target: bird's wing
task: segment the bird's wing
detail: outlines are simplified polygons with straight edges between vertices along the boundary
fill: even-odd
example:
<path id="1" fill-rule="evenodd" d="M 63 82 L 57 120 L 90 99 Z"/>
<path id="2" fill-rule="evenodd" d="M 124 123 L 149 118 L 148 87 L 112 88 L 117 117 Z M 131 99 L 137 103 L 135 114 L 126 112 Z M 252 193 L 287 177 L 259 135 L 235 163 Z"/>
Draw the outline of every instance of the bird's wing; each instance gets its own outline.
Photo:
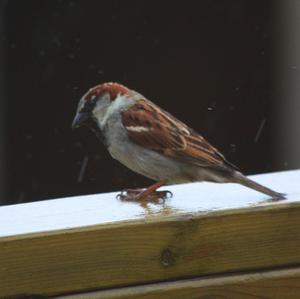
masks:
<path id="1" fill-rule="evenodd" d="M 221 154 L 200 135 L 167 112 L 159 108 L 150 101 L 142 99 L 128 109 L 122 112 L 122 122 L 128 133 L 128 136 L 131 141 L 146 148 L 162 153 L 167 156 L 186 163 L 196 165 L 202 167 L 215 167 L 226 168 L 230 165 Z"/>

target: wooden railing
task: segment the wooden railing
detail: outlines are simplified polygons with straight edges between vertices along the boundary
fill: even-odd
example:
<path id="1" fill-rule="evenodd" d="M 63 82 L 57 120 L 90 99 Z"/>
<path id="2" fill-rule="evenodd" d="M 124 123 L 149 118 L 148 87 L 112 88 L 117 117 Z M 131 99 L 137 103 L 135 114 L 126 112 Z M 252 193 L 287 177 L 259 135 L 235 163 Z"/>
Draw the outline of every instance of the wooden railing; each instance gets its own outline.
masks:
<path id="1" fill-rule="evenodd" d="M 116 193 L 103 194 L 59 199 L 11 206 L 0 207 L 0 298 L 29 298 L 36 295 L 54 298 L 181 298 L 191 299 L 196 298 L 276 298 L 281 299 L 300 298 L 300 170 L 254 176 L 255 180 L 277 190 L 288 194 L 288 199 L 280 202 L 268 202 L 266 196 L 238 185 L 230 184 L 197 183 L 167 187 L 174 193 L 173 198 L 167 199 L 165 203 L 141 205 L 134 202 L 122 202 L 116 198 Z"/>

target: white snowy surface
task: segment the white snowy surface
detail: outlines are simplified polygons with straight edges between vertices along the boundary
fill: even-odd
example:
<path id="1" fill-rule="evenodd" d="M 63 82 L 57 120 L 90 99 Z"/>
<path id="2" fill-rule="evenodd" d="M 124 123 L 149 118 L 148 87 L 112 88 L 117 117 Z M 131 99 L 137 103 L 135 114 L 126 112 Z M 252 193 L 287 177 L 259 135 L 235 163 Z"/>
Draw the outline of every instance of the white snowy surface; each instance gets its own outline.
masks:
<path id="1" fill-rule="evenodd" d="M 139 203 L 131 202 L 122 202 L 116 198 L 116 193 L 111 193 L 63 198 L 30 203 L 6 206 L 0 207 L 0 237 L 12 236 L 16 235 L 49 231 L 87 226 L 108 223 L 113 223 L 121 221 L 181 213 L 196 213 L 240 208 L 244 208 L 255 205 L 282 204 L 298 201 L 300 204 L 300 170 L 282 172 L 251 176 L 250 177 L 260 183 L 280 192 L 286 193 L 288 199 L 280 202 L 266 203 L 268 197 L 262 194 L 242 186 L 234 184 L 196 183 L 163 187 L 160 190 L 169 190 L 173 192 L 173 197 L 166 200 L 165 204 L 148 204 L 147 207 L 142 207 Z"/>

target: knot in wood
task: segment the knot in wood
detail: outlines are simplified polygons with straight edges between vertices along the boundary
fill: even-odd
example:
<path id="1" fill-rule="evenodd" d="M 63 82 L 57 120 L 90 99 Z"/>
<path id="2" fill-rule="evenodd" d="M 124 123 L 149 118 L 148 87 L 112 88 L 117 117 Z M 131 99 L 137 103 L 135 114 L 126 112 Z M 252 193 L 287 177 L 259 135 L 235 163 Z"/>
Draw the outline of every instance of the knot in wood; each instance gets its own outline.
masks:
<path id="1" fill-rule="evenodd" d="M 176 260 L 175 261 L 175 257 L 172 251 L 168 248 L 167 248 L 163 250 L 162 249 L 161 256 L 161 262 L 164 267 L 168 267 L 174 265 Z"/>

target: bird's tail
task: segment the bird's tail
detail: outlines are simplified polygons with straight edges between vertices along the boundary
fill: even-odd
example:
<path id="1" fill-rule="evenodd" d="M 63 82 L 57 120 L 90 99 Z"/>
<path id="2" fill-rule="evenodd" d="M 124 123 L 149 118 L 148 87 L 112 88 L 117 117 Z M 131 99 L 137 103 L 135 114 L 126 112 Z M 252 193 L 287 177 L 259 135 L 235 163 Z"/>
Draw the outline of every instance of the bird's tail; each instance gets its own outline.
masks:
<path id="1" fill-rule="evenodd" d="M 259 184 L 243 175 L 243 174 L 237 171 L 235 171 L 233 176 L 234 180 L 234 182 L 241 184 L 249 188 L 253 189 L 257 191 L 265 194 L 271 196 L 273 200 L 281 200 L 286 199 L 286 194 L 282 193 L 279 193 L 264 186 Z"/>

